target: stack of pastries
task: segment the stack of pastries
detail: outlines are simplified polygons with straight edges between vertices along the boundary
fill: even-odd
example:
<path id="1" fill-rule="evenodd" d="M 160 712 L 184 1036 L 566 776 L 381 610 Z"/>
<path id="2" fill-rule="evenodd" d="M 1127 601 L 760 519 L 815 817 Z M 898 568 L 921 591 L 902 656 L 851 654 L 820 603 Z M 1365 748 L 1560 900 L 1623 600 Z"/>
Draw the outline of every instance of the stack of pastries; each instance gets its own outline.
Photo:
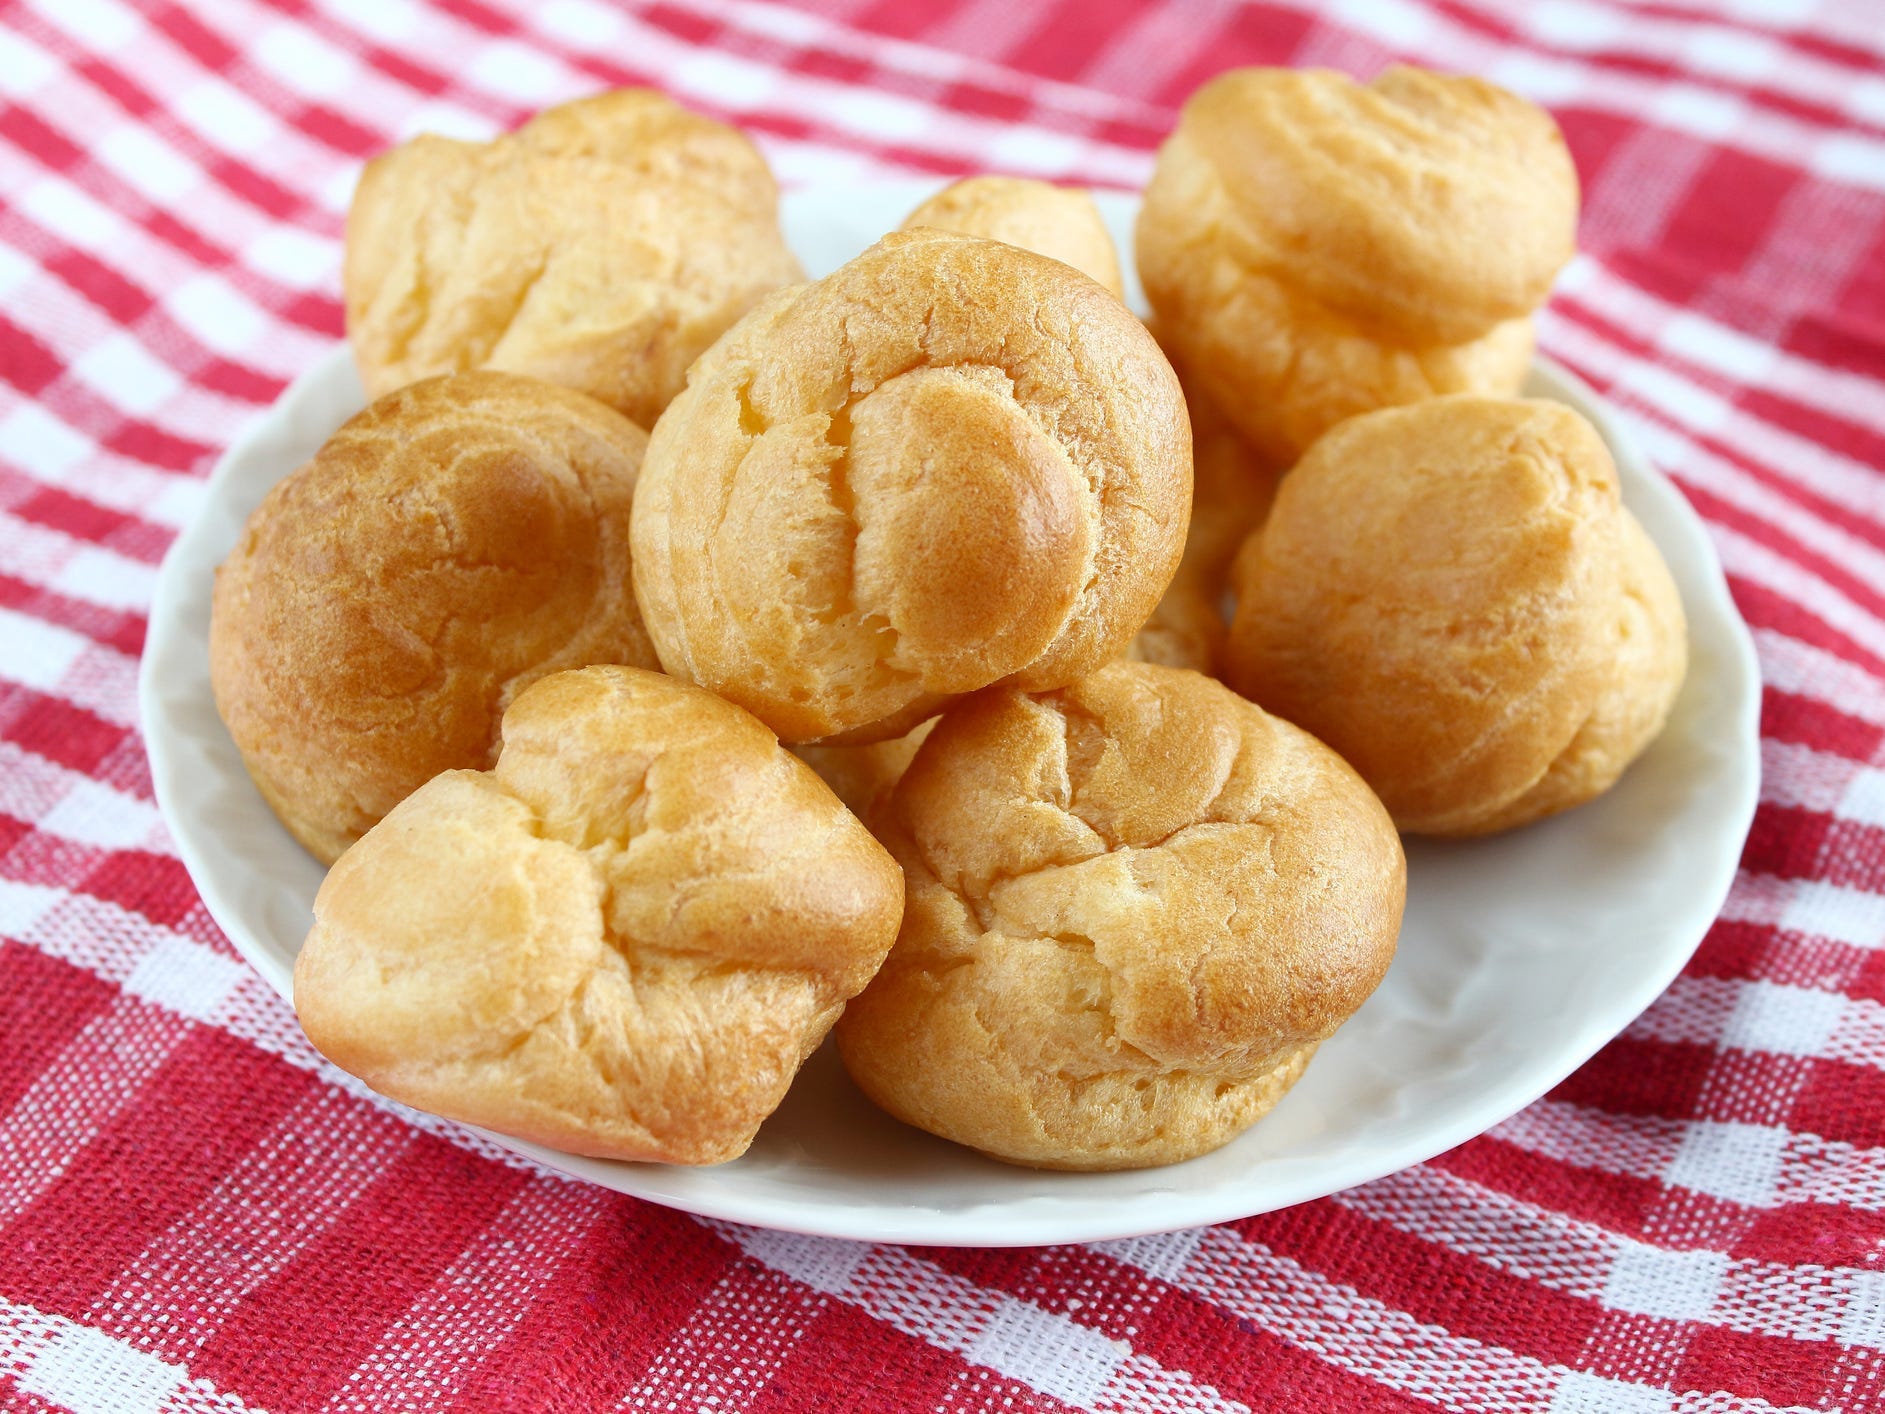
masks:
<path id="1" fill-rule="evenodd" d="M 329 871 L 294 975 L 297 1014 L 322 1052 L 395 1099 L 580 1154 L 699 1165 L 739 1156 L 828 1032 L 858 1087 L 892 1116 L 1006 1162 L 1072 1171 L 1170 1164 L 1222 1146 L 1270 1110 L 1383 978 L 1396 947 L 1407 883 L 1401 832 L 1465 835 L 1515 828 L 1606 791 L 1663 727 L 1687 662 L 1681 602 L 1656 548 L 1624 507 L 1604 441 L 1570 408 L 1516 397 L 1531 354 L 1530 316 L 1572 249 L 1577 179 L 1549 116 L 1480 81 L 1396 68 L 1364 85 L 1332 72 L 1233 71 L 1193 95 L 1145 193 L 1136 250 L 1152 321 L 1125 306 L 1118 253 L 1086 193 L 995 175 L 957 182 L 840 270 L 808 284 L 780 235 L 773 178 L 745 136 L 645 91 L 571 102 L 486 145 L 421 137 L 368 164 L 347 223 L 348 337 L 373 402 L 265 498 L 216 579 L 210 649 L 216 703 L 263 798 Z"/>

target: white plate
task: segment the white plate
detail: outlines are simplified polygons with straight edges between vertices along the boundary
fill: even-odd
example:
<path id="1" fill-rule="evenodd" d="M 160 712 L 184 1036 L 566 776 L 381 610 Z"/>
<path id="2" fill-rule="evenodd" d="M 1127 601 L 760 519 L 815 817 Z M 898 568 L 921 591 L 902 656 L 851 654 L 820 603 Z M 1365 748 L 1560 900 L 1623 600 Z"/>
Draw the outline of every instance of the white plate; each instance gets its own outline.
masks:
<path id="1" fill-rule="evenodd" d="M 1004 1166 L 888 1120 L 851 1086 L 828 1046 L 815 1057 L 745 1157 L 714 1169 L 602 1162 L 514 1144 L 549 1165 L 639 1197 L 709 1216 L 845 1238 L 979 1246 L 1030 1245 L 1128 1236 L 1231 1219 L 1315 1198 L 1426 1159 L 1483 1132 L 1554 1086 L 1643 1010 L 1675 977 L 1717 914 L 1735 870 L 1757 798 L 1759 680 L 1752 648 L 1701 522 L 1584 385 L 1541 358 L 1530 391 L 1575 405 L 1605 432 L 1621 471 L 1624 495 L 1668 560 L 1689 613 L 1692 662 L 1669 728 L 1616 788 L 1597 802 L 1536 826 L 1483 841 L 1410 844 L 1408 907 L 1398 956 L 1381 988 L 1317 1057 L 1304 1078 L 1265 1121 L 1219 1152 L 1170 1168 L 1112 1174 L 1046 1174 Z M 284 997 L 322 870 L 279 825 L 252 786 L 211 702 L 206 646 L 212 574 L 262 495 L 362 405 L 362 393 L 344 347 L 294 384 L 216 469 L 201 516 L 178 539 L 161 568 L 141 678 L 141 702 L 158 801 L 211 915 Z M 802 189 L 785 199 L 786 231 L 810 270 L 821 275 L 897 224 L 930 190 L 920 183 Z M 1101 199 L 1125 250 L 1136 203 Z"/>

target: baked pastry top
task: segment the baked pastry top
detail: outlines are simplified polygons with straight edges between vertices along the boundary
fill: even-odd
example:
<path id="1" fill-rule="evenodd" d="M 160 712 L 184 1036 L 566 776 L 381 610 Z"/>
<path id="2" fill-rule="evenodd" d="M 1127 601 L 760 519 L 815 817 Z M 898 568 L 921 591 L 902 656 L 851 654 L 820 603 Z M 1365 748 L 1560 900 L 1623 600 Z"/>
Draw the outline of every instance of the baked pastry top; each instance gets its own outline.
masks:
<path id="1" fill-rule="evenodd" d="M 513 374 L 476 372 L 417 383 L 380 399 L 342 426 L 314 457 L 268 492 L 215 580 L 209 648 L 216 705 L 262 795 L 298 840 L 328 863 L 405 796 L 444 769 L 490 765 L 501 713 L 517 691 L 543 674 L 599 662 L 658 665 L 633 600 L 629 561 L 630 504 L 647 437 L 618 413 L 581 394 Z"/>
<path id="2" fill-rule="evenodd" d="M 896 1117 L 1008 1161 L 1046 1168 L 1109 1169 L 1174 1162 L 1222 1145 L 1266 1112 L 1325 1040 L 1378 984 L 1392 956 L 1404 899 L 1405 866 L 1398 839 L 1380 803 L 1333 751 L 1198 673 L 1118 662 L 1059 692 L 991 688 L 950 708 L 877 815 L 878 832 L 906 871 L 903 929 L 882 971 L 846 1011 L 837 1032 L 844 1063 L 866 1094 Z"/>
<path id="3" fill-rule="evenodd" d="M 422 135 L 372 160 L 362 176 L 348 217 L 343 275 L 348 336 L 370 397 L 422 378 L 480 367 L 525 373 L 587 392 L 648 428 L 680 389 L 690 362 L 769 290 L 804 277 L 778 229 L 776 184 L 757 148 L 738 130 L 697 115 L 652 90 L 619 89 L 548 109 L 515 132 L 483 144 Z"/>
<path id="4" fill-rule="evenodd" d="M 321 1052 L 386 1095 L 437 1113 L 579 1154 L 691 1164 L 717 1163 L 741 1154 L 844 1005 L 872 976 L 895 936 L 903 889 L 895 863 L 818 779 L 748 714 L 692 686 L 636 668 L 598 667 L 549 676 L 519 696 L 504 716 L 502 752 L 491 772 L 447 771 L 418 789 L 340 859 L 317 894 L 314 925 L 295 965 L 294 1003 L 304 1029 Z"/>
<path id="5" fill-rule="evenodd" d="M 1201 87 L 1186 104 L 1179 132 L 1218 173 L 1241 220 L 1238 232 L 1262 264 L 1286 269 L 1291 282 L 1328 307 L 1421 342 L 1462 342 L 1536 308 L 1573 250 L 1577 193 L 1575 169 L 1555 123 L 1541 108 L 1485 80 L 1395 66 L 1364 84 L 1330 70 L 1240 69 Z"/>
<path id="6" fill-rule="evenodd" d="M 1551 279 L 1574 251 L 1577 175 L 1555 124 L 1543 110 L 1485 81 L 1396 67 L 1365 84 L 1326 70 L 1241 69 L 1222 75 L 1192 95 L 1148 185 L 1136 235 L 1140 272 L 1165 337 L 1221 408 L 1267 459 L 1286 467 L 1333 423 L 1360 412 L 1452 392 L 1516 393 L 1532 352 L 1528 315 L 1545 299 Z"/>
<path id="7" fill-rule="evenodd" d="M 924 229 L 893 234 L 823 281 L 773 295 L 700 360 L 653 436 L 634 506 L 636 594 L 665 669 L 746 706 L 788 741 L 899 736 L 954 696 L 1007 678 L 1031 690 L 1069 683 L 1118 653 L 1157 603 L 1181 555 L 1191 490 L 1191 433 L 1176 380 L 1156 344 L 1119 301 L 1065 264 L 992 240 Z"/>
<path id="8" fill-rule="evenodd" d="M 1194 491 L 1185 547 L 1177 573 L 1156 606 L 1120 655 L 1128 660 L 1215 674 L 1226 631 L 1223 607 L 1230 564 L 1245 539 L 1266 515 L 1279 474 L 1265 467 L 1208 402 L 1186 393 L 1194 441 Z M 862 820 L 871 821 L 936 721 L 932 717 L 907 735 L 866 745 L 801 746 L 794 749 Z M 1174 362 L 1182 386 L 1186 383 L 1183 369 Z"/>
<path id="9" fill-rule="evenodd" d="M 1473 835 L 1567 807 L 1610 785 L 1661 726 L 1680 683 L 1686 654 L 1679 601 L 1657 552 L 1621 506 L 1614 464 L 1598 432 L 1572 408 L 1550 401 L 1456 397 L 1371 413 L 1345 422 L 1322 438 L 1283 481 L 1269 517 L 1241 554 L 1236 573 L 1238 605 L 1227 649 L 1227 681 L 1252 699 L 1312 731 L 1343 755 L 1376 790 L 1403 831 Z"/>
<path id="10" fill-rule="evenodd" d="M 1060 187 L 1033 179 L 995 175 L 981 175 L 957 181 L 922 203 L 903 223 L 903 230 L 926 227 L 995 239 L 1062 261 L 1086 274 L 1121 299 L 1125 297 L 1117 251 L 1096 205 L 1087 191 Z"/>

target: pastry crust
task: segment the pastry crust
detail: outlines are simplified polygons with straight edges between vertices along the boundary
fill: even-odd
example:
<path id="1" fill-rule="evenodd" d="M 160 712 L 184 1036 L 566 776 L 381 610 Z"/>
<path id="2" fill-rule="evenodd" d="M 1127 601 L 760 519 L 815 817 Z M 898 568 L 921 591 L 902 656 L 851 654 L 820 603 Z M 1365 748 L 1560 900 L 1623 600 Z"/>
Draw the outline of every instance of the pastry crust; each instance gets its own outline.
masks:
<path id="1" fill-rule="evenodd" d="M 1192 511 L 1180 566 L 1164 597 L 1123 654 L 1126 658 L 1217 675 L 1226 630 L 1224 610 L 1230 566 L 1240 546 L 1266 516 L 1283 469 L 1265 462 L 1228 422 L 1176 357 L 1170 359 L 1185 394 L 1193 432 L 1194 472 Z"/>
<path id="2" fill-rule="evenodd" d="M 874 973 L 895 935 L 903 890 L 896 864 L 817 779 L 748 714 L 698 689 L 641 669 L 598 667 L 548 677 L 520 695 L 504 717 L 504 747 L 492 772 L 446 771 L 404 801 L 336 864 L 315 899 L 315 922 L 296 964 L 294 998 L 299 1020 L 322 1053 L 381 1092 L 411 1105 L 568 1151 L 621 1159 L 706 1164 L 740 1155 L 844 1006 Z"/>
<path id="3" fill-rule="evenodd" d="M 603 661 L 658 666 L 632 597 L 629 560 L 629 508 L 647 437 L 618 413 L 581 394 L 510 374 L 481 372 L 417 383 L 381 399 L 343 425 L 318 453 L 269 492 L 216 577 L 210 632 L 211 677 L 217 706 L 259 790 L 295 837 L 328 864 L 405 796 L 444 769 L 490 765 L 504 706 L 529 682 L 552 672 Z"/>
<path id="4" fill-rule="evenodd" d="M 1178 581 L 1193 581 L 1215 601 L 1222 595 L 1233 560 L 1246 539 L 1266 518 L 1287 465 L 1267 460 L 1249 444 L 1201 389 L 1195 374 L 1175 356 L 1171 361 L 1186 395 L 1194 436 L 1194 505 Z"/>
<path id="5" fill-rule="evenodd" d="M 1183 567 L 1146 622 L 1128 644 L 1120 657 L 1126 661 L 1141 662 L 1213 674 L 1225 632 L 1224 620 L 1213 597 L 1184 573 Z"/>
<path id="6" fill-rule="evenodd" d="M 939 719 L 932 717 L 901 737 L 863 745 L 803 745 L 792 748 L 793 753 L 810 766 L 854 814 L 869 825 Z"/>
<path id="7" fill-rule="evenodd" d="M 1568 746 L 1553 761 L 1542 778 L 1509 805 L 1479 823 L 1476 833 L 1485 833 L 1527 823 L 1581 804 L 1607 791 L 1662 731 L 1679 695 L 1687 669 L 1686 620 L 1679 594 L 1662 555 L 1627 507 L 1622 511 L 1621 598 L 1611 677 Z"/>
<path id="8" fill-rule="evenodd" d="M 1392 956 L 1404 901 L 1405 866 L 1398 839 L 1382 806 L 1333 751 L 1195 672 L 1117 662 L 1069 688 L 1044 694 L 992 688 L 950 709 L 879 813 L 878 831 L 906 871 L 907 902 L 901 933 L 882 970 L 839 1022 L 840 1055 L 864 1092 L 898 1118 L 1012 1163 L 1059 1169 L 1116 1169 L 1174 1162 L 1218 1148 L 1268 1110 L 1323 1042 L 1376 987 Z"/>
<path id="9" fill-rule="evenodd" d="M 1006 679 L 1033 690 L 1067 684 L 1118 653 L 1154 607 L 1177 567 L 1190 508 L 1191 440 L 1181 392 L 1158 346 L 1117 300 L 1064 264 L 994 241 L 925 229 L 893 234 L 823 281 L 771 297 L 704 356 L 654 433 L 635 504 L 636 594 L 665 669 L 743 705 L 790 742 L 885 739 L 904 733 L 955 696 Z"/>
<path id="10" fill-rule="evenodd" d="M 1164 336 L 1224 412 L 1267 460 L 1287 467 L 1329 426 L 1359 412 L 1455 392 L 1516 393 L 1532 354 L 1530 316 L 1573 251 L 1577 198 L 1576 172 L 1555 124 L 1544 111 L 1485 81 L 1393 67 L 1366 85 L 1325 70 L 1242 69 L 1220 76 L 1194 94 L 1159 157 L 1138 222 L 1136 245 L 1141 276 Z"/>
<path id="11" fill-rule="evenodd" d="M 1086 190 L 1059 187 L 1038 180 L 998 175 L 981 175 L 955 182 L 920 205 L 903 223 L 903 230 L 925 227 L 994 239 L 1062 261 L 1089 276 L 1119 298 L 1125 298 L 1117 251 L 1096 204 Z"/>
<path id="12" fill-rule="evenodd" d="M 1404 831 L 1459 835 L 1507 827 L 1573 804 L 1608 786 L 1660 727 L 1681 679 L 1685 657 L 1680 606 L 1659 555 L 1621 508 L 1614 465 L 1598 432 L 1574 410 L 1551 401 L 1445 398 L 1355 418 L 1326 435 L 1284 480 L 1271 515 L 1238 559 L 1238 607 L 1227 650 L 1228 681 L 1240 691 L 1326 740 L 1370 782 Z"/>
<path id="13" fill-rule="evenodd" d="M 548 109 L 516 132 L 482 144 L 422 135 L 372 160 L 362 176 L 349 213 L 343 274 L 349 339 L 370 397 L 425 377 L 483 367 L 525 373 L 587 392 L 648 428 L 682 386 L 687 365 L 768 291 L 804 277 L 778 230 L 776 184 L 756 147 L 739 131 L 690 112 L 653 90 L 622 89 Z"/>

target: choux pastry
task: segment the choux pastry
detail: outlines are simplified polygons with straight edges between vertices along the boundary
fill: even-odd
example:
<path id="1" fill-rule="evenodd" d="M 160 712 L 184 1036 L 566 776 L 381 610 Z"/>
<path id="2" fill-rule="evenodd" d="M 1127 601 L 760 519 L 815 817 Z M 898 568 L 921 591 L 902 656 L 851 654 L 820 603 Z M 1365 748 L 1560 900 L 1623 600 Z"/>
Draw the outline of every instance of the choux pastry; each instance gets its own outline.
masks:
<path id="1" fill-rule="evenodd" d="M 1516 393 L 1533 348 L 1529 317 L 1574 249 L 1577 176 L 1556 124 L 1543 110 L 1485 81 L 1396 67 L 1364 85 L 1326 70 L 1240 69 L 1222 75 L 1194 93 L 1161 153 L 1143 203 L 1136 240 L 1140 274 L 1164 336 L 1232 422 L 1268 461 L 1287 467 L 1326 429 L 1352 414 L 1454 392 Z"/>
<path id="2" fill-rule="evenodd" d="M 895 935 L 903 890 L 896 864 L 818 780 L 747 713 L 692 686 L 637 668 L 599 667 L 549 676 L 519 696 L 503 718 L 503 748 L 491 772 L 446 771 L 409 796 L 339 861 L 316 896 L 315 922 L 295 966 L 294 1007 L 310 1039 L 330 1059 L 391 1098 L 562 1150 L 621 1159 L 708 1165 L 739 1156 L 846 1003 L 874 973 Z"/>
<path id="3" fill-rule="evenodd" d="M 647 428 L 682 387 L 688 364 L 769 290 L 804 277 L 778 230 L 776 186 L 758 149 L 737 130 L 693 113 L 652 90 L 622 89 L 548 109 L 516 132 L 482 144 L 422 135 L 372 160 L 360 180 L 347 221 L 343 282 L 349 340 L 370 398 L 425 377 L 486 367 L 528 374 L 587 392 Z"/>
<path id="4" fill-rule="evenodd" d="M 1228 682 L 1251 699 L 1315 733 L 1356 767 L 1405 831 L 1453 835 L 1485 833 L 1567 808 L 1607 788 L 1663 726 L 1682 678 L 1687 655 L 1680 602 L 1658 553 L 1621 505 L 1613 460 L 1597 431 L 1573 409 L 1550 401 L 1453 397 L 1362 415 L 1327 433 L 1283 480 L 1270 516 L 1239 557 L 1235 578 L 1238 604 L 1226 653 Z"/>
<path id="5" fill-rule="evenodd" d="M 1193 511 L 1178 579 L 1195 581 L 1215 599 L 1222 593 L 1232 563 L 1240 547 L 1267 515 L 1285 468 L 1263 460 L 1201 389 L 1196 378 L 1180 361 L 1172 361 L 1186 395 L 1194 433 L 1194 484 Z"/>
<path id="6" fill-rule="evenodd" d="M 629 561 L 630 504 L 647 437 L 620 414 L 584 395 L 512 374 L 478 372 L 420 382 L 380 399 L 342 426 L 315 456 L 268 492 L 215 580 L 209 647 L 214 700 L 259 790 L 293 835 L 323 862 L 331 862 L 400 800 L 442 770 L 491 764 L 501 713 L 518 690 L 545 674 L 602 661 L 658 666 L 633 600 Z"/>
<path id="7" fill-rule="evenodd" d="M 860 745 L 803 745 L 791 748 L 794 754 L 807 763 L 853 813 L 869 825 L 939 719 L 931 717 L 901 737 Z"/>
<path id="8" fill-rule="evenodd" d="M 1181 392 L 1159 347 L 1120 302 L 1064 264 L 994 241 L 925 229 L 892 234 L 823 281 L 773 295 L 701 358 L 653 436 L 634 504 L 635 590 L 664 669 L 745 706 L 788 742 L 887 740 L 937 712 L 950 698 L 1005 679 L 1032 691 L 1068 684 L 1118 654 L 1155 606 L 1180 560 L 1191 498 L 1191 437 Z"/>
<path id="9" fill-rule="evenodd" d="M 1117 662 L 1064 690 L 1042 693 L 995 687 L 950 708 L 879 813 L 879 833 L 905 869 L 904 924 L 884 968 L 841 1018 L 836 1034 L 846 1068 L 869 1097 L 900 1119 L 1012 1163 L 1056 1169 L 1117 1169 L 1175 1162 L 1220 1147 L 1264 1114 L 1299 1075 L 1312 1052 L 1369 996 L 1390 963 L 1404 905 L 1405 859 L 1387 813 L 1350 768 L 1313 738 L 1195 672 Z"/>
<path id="10" fill-rule="evenodd" d="M 1125 652 L 1125 658 L 1216 674 L 1226 627 L 1223 614 L 1230 565 L 1240 546 L 1266 515 L 1282 471 L 1266 464 L 1202 394 L 1177 358 L 1172 360 L 1191 415 L 1194 447 L 1194 480 L 1192 510 L 1181 564 L 1167 592 Z"/>
<path id="11" fill-rule="evenodd" d="M 1191 530 L 1176 578 L 1121 655 L 1123 659 L 1213 674 L 1226 628 L 1218 604 L 1223 592 L 1225 568 L 1242 535 L 1219 557 L 1227 526 L 1241 524 L 1251 503 L 1268 504 L 1267 482 L 1260 494 L 1252 495 L 1242 480 L 1231 481 L 1221 476 L 1235 448 L 1206 442 L 1206 428 L 1194 417 L 1198 472 L 1195 485 Z M 810 765 L 849 808 L 868 824 L 900 778 L 939 719 L 930 718 L 902 737 L 861 745 L 801 745 L 792 750 Z M 1208 484 L 1225 498 L 1206 505 L 1208 463 L 1219 473 Z M 1208 527 L 1200 534 L 1200 516 Z"/>
<path id="12" fill-rule="evenodd" d="M 1222 615 L 1212 596 L 1185 572 L 1181 564 L 1181 570 L 1155 608 L 1151 616 L 1129 642 L 1121 657 L 1128 661 L 1149 663 L 1213 674 L 1225 631 Z"/>
<path id="13" fill-rule="evenodd" d="M 920 205 L 905 221 L 902 230 L 927 227 L 994 239 L 1056 259 L 1083 272 L 1121 299 L 1125 297 L 1117 251 L 1096 204 L 1088 193 L 1031 179 L 983 174 L 955 182 Z"/>
<path id="14" fill-rule="evenodd" d="M 1116 249 L 1097 207 L 1088 193 L 1026 178 L 986 175 L 956 181 L 920 205 L 905 221 L 902 230 L 926 227 L 994 239 L 1057 259 L 1082 271 L 1123 300 L 1124 290 Z M 1176 578 L 1123 653 L 1126 658 L 1210 672 L 1224 631 L 1211 592 L 1186 574 L 1190 548 Z M 915 752 L 915 743 L 900 751 L 893 742 L 866 747 L 812 748 L 805 756 L 845 800 L 869 799 L 893 784 Z M 1194 455 L 1202 463 L 1205 436 L 1193 407 Z M 1191 524 L 1195 528 L 1203 508 L 1194 492 Z"/>
<path id="15" fill-rule="evenodd" d="M 1578 732 L 1532 788 L 1478 826 L 1483 833 L 1506 828 L 1561 811 L 1601 795 L 1662 731 L 1677 699 L 1687 668 L 1686 621 L 1679 594 L 1665 561 L 1636 518 L 1626 507 L 1622 514 L 1621 608 L 1614 671 Z"/>

